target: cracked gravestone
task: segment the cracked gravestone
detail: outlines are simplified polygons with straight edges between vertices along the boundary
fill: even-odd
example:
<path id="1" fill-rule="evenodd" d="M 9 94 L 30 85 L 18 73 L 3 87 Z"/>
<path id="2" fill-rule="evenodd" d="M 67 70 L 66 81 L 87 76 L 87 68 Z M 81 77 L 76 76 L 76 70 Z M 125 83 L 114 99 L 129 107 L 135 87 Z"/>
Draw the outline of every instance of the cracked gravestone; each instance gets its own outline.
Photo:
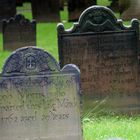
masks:
<path id="1" fill-rule="evenodd" d="M 25 139 L 36 140 L 72 140 L 82 140 L 80 113 L 79 71 L 79 70 L 76 66 L 71 64 L 67 65 L 62 69 L 60 70 L 59 66 L 56 61 L 51 55 L 44 51 L 40 49 L 33 47 L 24 47 L 26 48 L 19 49 L 13 53 L 11 55 L 6 61 L 0 78 L 0 129 L 0 140 L 21 140 Z"/>

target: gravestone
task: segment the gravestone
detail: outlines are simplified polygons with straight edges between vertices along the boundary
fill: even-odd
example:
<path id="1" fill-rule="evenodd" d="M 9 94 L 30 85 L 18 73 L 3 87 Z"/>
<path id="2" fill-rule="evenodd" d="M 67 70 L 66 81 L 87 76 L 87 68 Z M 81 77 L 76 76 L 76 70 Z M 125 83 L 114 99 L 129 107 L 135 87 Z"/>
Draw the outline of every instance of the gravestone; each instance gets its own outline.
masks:
<path id="1" fill-rule="evenodd" d="M 140 93 L 139 70 L 139 63 L 138 56 L 139 48 L 138 50 L 139 30 L 139 24 L 138 20 L 132 20 L 132 24 L 129 28 L 124 26 L 121 20 L 117 20 L 113 12 L 109 9 L 105 7 L 101 6 L 94 6 L 87 9 L 80 17 L 79 22 L 74 24 L 73 28 L 65 31 L 63 24 L 58 24 L 58 33 L 59 55 L 60 65 L 61 67 L 66 64 L 71 63 L 75 64 L 80 68 L 81 72 L 81 84 L 83 93 L 86 99 L 90 99 L 86 102 L 98 101 L 98 106 L 103 100 L 105 108 L 117 108 L 113 111 L 125 112 L 124 111 L 140 111 Z"/>
<path id="2" fill-rule="evenodd" d="M 140 7 L 140 0 L 119 0 L 120 7 L 121 11 L 121 18 L 125 20 L 131 20 L 132 18 L 136 18 L 140 19 L 140 9 L 139 11 Z"/>
<path id="3" fill-rule="evenodd" d="M 37 22 L 59 22 L 60 20 L 59 6 L 59 2 L 61 1 L 57 0 L 52 0 L 54 1 L 50 0 L 33 0 L 32 3 L 32 8 L 33 18 L 37 20 Z"/>
<path id="4" fill-rule="evenodd" d="M 15 17 L 11 18 L 8 20 L 3 21 L 3 46 L 4 50 L 14 50 L 18 48 L 20 48 L 28 45 L 31 46 L 35 46 L 36 44 L 36 23 L 33 19 L 33 21 L 29 21 L 28 19 L 24 19 L 26 18 L 22 15 L 16 15 Z"/>
<path id="5" fill-rule="evenodd" d="M 14 0 L 0 0 L 0 10 L 1 8 L 0 13 L 0 32 L 2 32 L 2 20 L 5 19 L 9 19 L 9 18 L 14 16 L 16 13 L 16 1 Z"/>
<path id="6" fill-rule="evenodd" d="M 51 55 L 44 51 L 40 49 L 32 47 L 27 48 L 25 47 L 14 52 L 7 60 L 4 66 L 0 79 L 0 117 L 0 140 L 67 140 L 82 140 L 81 128 L 80 113 L 80 107 L 79 72 L 78 68 L 74 65 L 70 64 L 65 66 L 61 71 L 56 61 Z"/>
<path id="7" fill-rule="evenodd" d="M 10 19 L 8 18 L 13 17 L 16 13 L 16 1 L 14 0 L 0 0 L 0 10 L 1 8 L 0 13 L 0 20 L 6 19 Z"/>
<path id="8" fill-rule="evenodd" d="M 78 20 L 80 15 L 84 10 L 90 6 L 95 5 L 96 4 L 96 0 L 68 0 L 68 11 L 69 21 L 77 21 Z"/>

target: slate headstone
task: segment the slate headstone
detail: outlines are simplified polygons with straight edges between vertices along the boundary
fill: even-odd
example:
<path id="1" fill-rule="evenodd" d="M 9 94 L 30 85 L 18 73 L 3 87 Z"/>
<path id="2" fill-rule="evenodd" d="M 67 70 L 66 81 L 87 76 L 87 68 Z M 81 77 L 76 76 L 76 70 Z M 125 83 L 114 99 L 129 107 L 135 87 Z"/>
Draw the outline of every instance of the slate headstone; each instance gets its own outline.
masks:
<path id="1" fill-rule="evenodd" d="M 3 46 L 4 50 L 15 50 L 15 49 L 23 47 L 28 45 L 31 46 L 35 46 L 36 44 L 36 21 L 30 21 L 27 19 L 22 15 L 16 15 L 15 17 L 11 18 L 8 20 L 3 21 Z"/>
<path id="2" fill-rule="evenodd" d="M 139 24 L 138 20 L 132 20 L 132 24 L 129 28 L 124 26 L 121 20 L 117 20 L 113 12 L 109 9 L 105 7 L 101 6 L 94 6 L 87 9 L 80 17 L 79 22 L 74 24 L 73 28 L 69 30 L 65 30 L 63 24 L 58 24 L 58 34 L 59 54 L 59 58 L 61 67 L 66 64 L 71 63 L 75 64 L 80 67 L 81 73 L 81 81 L 83 93 L 84 95 L 93 101 L 101 101 L 105 100 L 108 107 L 114 108 L 114 107 L 120 111 L 131 111 L 140 110 L 140 92 L 139 71 L 138 56 L 139 48 L 138 50 L 139 30 Z"/>
<path id="3" fill-rule="evenodd" d="M 52 0 L 54 1 L 50 0 L 33 0 L 32 3 L 32 8 L 33 18 L 37 20 L 37 22 L 59 22 L 60 20 L 59 6 L 59 2 L 61 1 L 57 0 Z"/>
<path id="4" fill-rule="evenodd" d="M 69 21 L 76 21 L 80 18 L 79 17 L 84 10 L 90 6 L 95 5 L 96 4 L 96 0 L 70 0 L 66 1 L 68 2 L 68 15 Z"/>
<path id="5" fill-rule="evenodd" d="M 26 48 L 19 49 L 12 54 L 7 60 L 4 66 L 0 80 L 0 118 L 0 139 L 3 140 L 67 140 L 82 140 L 82 138 L 80 112 L 79 72 L 79 69 L 74 65 L 66 65 L 61 71 L 58 64 L 54 58 L 48 53 L 42 50 L 37 48 L 30 47 Z"/>

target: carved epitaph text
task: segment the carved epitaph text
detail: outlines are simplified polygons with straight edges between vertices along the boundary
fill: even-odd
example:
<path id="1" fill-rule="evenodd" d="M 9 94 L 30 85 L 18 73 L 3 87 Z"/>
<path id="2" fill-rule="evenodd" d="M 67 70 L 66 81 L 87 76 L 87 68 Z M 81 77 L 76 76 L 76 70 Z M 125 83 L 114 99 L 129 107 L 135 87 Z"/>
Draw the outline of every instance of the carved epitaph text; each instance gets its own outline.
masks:
<path id="1" fill-rule="evenodd" d="M 61 72 L 57 63 L 53 57 L 49 54 L 40 49 L 30 47 L 20 49 L 11 55 L 7 60 L 4 66 L 2 74 L 0 78 L 0 126 L 0 140 L 21 140 L 25 139 L 36 140 L 66 140 L 64 139 L 72 140 L 82 140 L 81 131 L 80 115 L 79 84 L 79 70 L 73 65 L 66 65 Z"/>
<path id="2" fill-rule="evenodd" d="M 60 62 L 61 66 L 65 65 L 63 64 L 73 63 L 79 66 L 81 73 L 82 89 L 85 95 L 89 95 L 90 97 L 94 97 L 94 99 L 102 99 L 107 97 L 111 97 L 111 105 L 120 106 L 131 108 L 139 106 L 139 102 L 138 98 L 140 98 L 139 91 L 140 91 L 139 87 L 138 76 L 138 61 L 137 57 L 138 49 L 137 51 L 138 35 L 139 25 L 137 20 L 132 20 L 132 26 L 128 28 L 124 27 L 121 21 L 117 21 L 117 20 L 113 13 L 108 9 L 104 7 L 94 6 L 89 8 L 82 14 L 80 18 L 79 23 L 74 24 L 74 26 L 72 30 L 65 31 L 62 24 L 58 25 L 59 50 Z"/>

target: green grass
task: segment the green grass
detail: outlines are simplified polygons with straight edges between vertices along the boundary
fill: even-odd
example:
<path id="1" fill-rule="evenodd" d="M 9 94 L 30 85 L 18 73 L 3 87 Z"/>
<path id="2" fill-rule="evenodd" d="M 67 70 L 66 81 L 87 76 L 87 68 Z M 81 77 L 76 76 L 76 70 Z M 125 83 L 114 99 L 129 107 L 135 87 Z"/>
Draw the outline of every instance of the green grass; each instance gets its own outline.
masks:
<path id="1" fill-rule="evenodd" d="M 99 113 L 97 108 L 93 109 L 88 111 L 90 112 L 86 114 L 83 117 L 83 133 L 85 140 L 103 140 L 110 137 L 120 137 L 129 140 L 139 140 L 140 138 L 140 117 L 119 117 L 113 116 L 115 117 L 109 116 L 110 115 L 106 116 L 99 117 Z M 57 32 L 56 27 L 57 29 L 57 23 L 40 23 L 38 24 L 37 25 L 37 46 L 46 50 L 50 53 L 58 60 L 57 36 Z M 6 59 L 10 54 L 11 52 L 2 51 L 2 35 L 0 35 L 0 69 L 1 69 Z M 32 19 L 32 15 L 30 11 L 31 6 L 29 4 L 25 4 L 23 8 L 18 8 L 18 13 L 23 13 L 27 18 Z M 72 23 L 65 22 L 67 21 L 68 14 L 66 11 L 66 6 L 65 8 L 65 12 L 61 12 L 61 21 L 64 22 L 65 28 L 70 28 L 72 25 Z M 110 2 L 106 0 L 98 0 L 98 4 L 101 5 L 109 5 Z M 129 25 L 130 21 L 124 23 L 127 25 Z M 119 14 L 115 14 L 118 16 L 119 18 Z M 92 113 L 91 117 L 90 113 Z"/>
<path id="2" fill-rule="evenodd" d="M 86 140 L 104 140 L 108 138 L 122 138 L 126 140 L 140 140 L 140 118 L 138 117 L 101 117 L 97 118 L 92 118 L 92 120 L 88 119 L 83 119 L 84 138 Z"/>

